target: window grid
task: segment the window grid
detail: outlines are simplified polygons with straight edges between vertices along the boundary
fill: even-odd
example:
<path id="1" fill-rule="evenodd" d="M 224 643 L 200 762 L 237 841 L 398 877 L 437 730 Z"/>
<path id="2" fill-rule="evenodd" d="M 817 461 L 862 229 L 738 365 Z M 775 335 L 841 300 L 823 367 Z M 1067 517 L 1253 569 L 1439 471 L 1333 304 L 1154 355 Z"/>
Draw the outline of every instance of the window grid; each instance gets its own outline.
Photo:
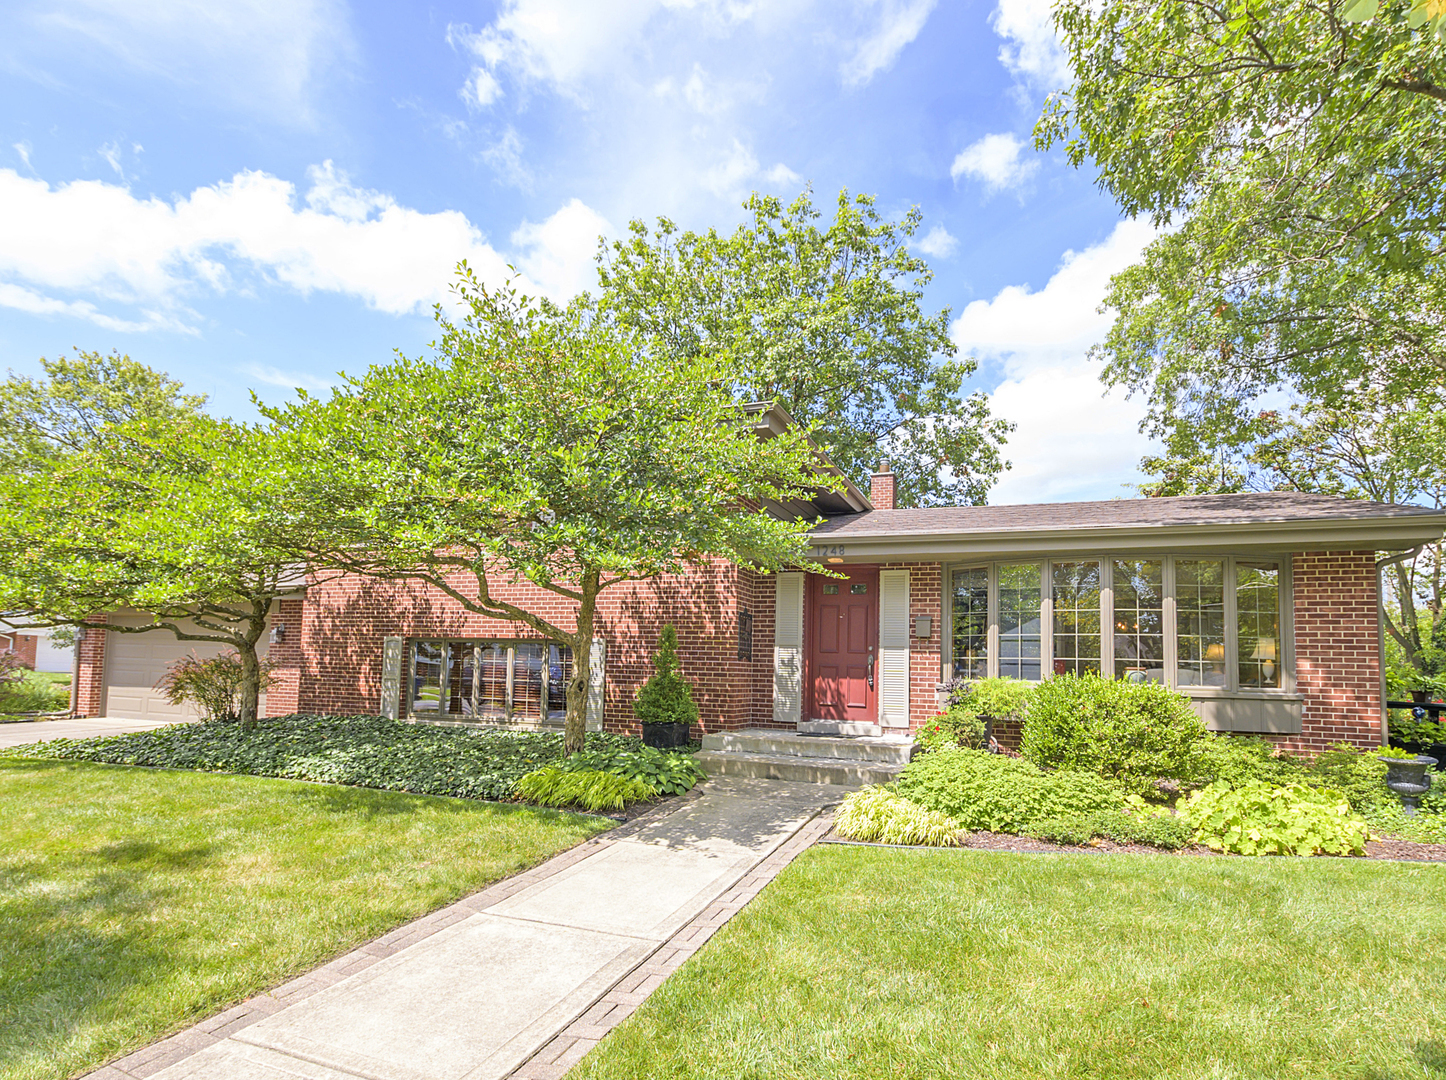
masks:
<path id="1" fill-rule="evenodd" d="M 1096 561 L 1051 562 L 1051 574 L 1053 669 L 1055 675 L 1097 673 L 1101 672 L 1101 594 L 1100 563 Z"/>
<path id="2" fill-rule="evenodd" d="M 1094 620 L 1077 618 L 1082 613 L 1101 613 L 1106 624 L 1125 612 L 1143 631 L 1130 643 L 1117 640 L 1132 635 L 1104 635 L 1098 657 L 1084 658 L 1102 664 L 1104 670 L 1128 675 L 1127 668 L 1145 666 L 1147 679 L 1197 694 L 1294 690 L 1288 606 L 1291 602 L 1289 555 L 1261 558 L 1170 556 L 1054 559 L 1022 564 L 990 563 L 989 674 L 1035 680 L 1057 669 L 1056 658 L 1066 660 L 1066 670 L 1091 648 L 1071 648 L 1071 655 L 1056 655 L 1054 637 L 1078 638 Z M 1050 579 L 1052 586 L 1056 567 L 1078 586 L 1078 570 L 1069 568 L 1085 564 L 1103 568 L 1103 587 L 1093 590 L 1099 604 L 1068 595 L 1059 607 L 1074 618 L 1051 626 L 1054 602 L 1030 607 L 1027 589 L 1022 596 L 1016 584 L 1023 581 Z M 1163 680 L 1129 653 L 1132 649 L 1163 669 Z M 1143 604 L 1139 588 L 1125 579 L 1138 570 L 1145 578 Z M 953 671 L 953 604 L 946 615 L 951 618 L 950 656 L 944 671 Z M 1027 653 L 1031 637 L 1038 644 L 1031 664 Z M 1237 579 L 1245 585 L 1237 612 Z M 981 574 L 985 568 L 950 567 L 952 573 L 965 569 Z M 1159 633 L 1142 633 L 1158 624 Z"/>
<path id="3" fill-rule="evenodd" d="M 1113 560 L 1112 586 L 1113 630 L 1113 664 L 1115 677 L 1138 682 L 1165 682 L 1165 659 L 1164 588 L 1163 559 Z"/>
<path id="4" fill-rule="evenodd" d="M 406 707 L 408 715 L 489 721 L 558 719 L 566 712 L 566 685 L 573 669 L 570 647 L 538 641 L 498 642 L 415 640 L 411 644 Z"/>
<path id="5" fill-rule="evenodd" d="M 952 585 L 952 601 L 953 605 L 952 640 L 953 673 L 956 677 L 973 678 L 987 678 L 990 658 L 988 646 L 989 628 L 989 571 L 987 566 L 954 570 Z"/>

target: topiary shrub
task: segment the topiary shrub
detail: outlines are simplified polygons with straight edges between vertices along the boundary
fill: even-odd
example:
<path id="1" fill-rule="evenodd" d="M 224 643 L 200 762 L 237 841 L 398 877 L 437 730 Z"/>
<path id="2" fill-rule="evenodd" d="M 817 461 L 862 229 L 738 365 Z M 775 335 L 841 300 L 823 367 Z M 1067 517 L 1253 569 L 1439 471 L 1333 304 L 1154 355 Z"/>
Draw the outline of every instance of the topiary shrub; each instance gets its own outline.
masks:
<path id="1" fill-rule="evenodd" d="M 947 846 L 956 844 L 960 825 L 947 815 L 924 807 L 883 787 L 867 787 L 846 797 L 835 816 L 833 829 L 841 836 L 854 840 L 907 845 Z"/>
<path id="2" fill-rule="evenodd" d="M 1045 773 L 1029 762 L 979 751 L 961 749 L 953 752 L 921 755 L 909 764 L 892 785 L 897 793 L 922 806 L 954 818 L 962 828 L 1016 833 L 1041 820 L 1124 808 L 1126 795 L 1120 788 L 1094 774 L 1067 770 Z"/>
<path id="3" fill-rule="evenodd" d="M 1030 695 L 1021 745 L 1023 755 L 1039 766 L 1089 770 L 1117 782 L 1128 791 L 1143 795 L 1156 793 L 1159 778 L 1192 779 L 1199 771 L 1201 749 L 1209 736 L 1203 722 L 1190 706 L 1188 698 L 1158 684 L 1106 679 L 1096 675 L 1055 677 L 1038 685 Z"/>
<path id="4" fill-rule="evenodd" d="M 644 725 L 677 723 L 690 725 L 697 722 L 699 713 L 689 685 L 680 672 L 677 651 L 677 635 L 673 624 L 667 624 L 662 628 L 657 651 L 653 658 L 654 673 L 639 691 L 633 705 L 634 716 Z"/>
<path id="5" fill-rule="evenodd" d="M 1245 855 L 1285 855 L 1308 854 L 1363 855 L 1368 828 L 1340 792 L 1301 784 L 1275 785 L 1259 781 L 1251 781 L 1237 787 L 1218 782 L 1192 794 L 1179 805 L 1179 818 L 1195 830 L 1196 839 L 1214 850 Z"/>

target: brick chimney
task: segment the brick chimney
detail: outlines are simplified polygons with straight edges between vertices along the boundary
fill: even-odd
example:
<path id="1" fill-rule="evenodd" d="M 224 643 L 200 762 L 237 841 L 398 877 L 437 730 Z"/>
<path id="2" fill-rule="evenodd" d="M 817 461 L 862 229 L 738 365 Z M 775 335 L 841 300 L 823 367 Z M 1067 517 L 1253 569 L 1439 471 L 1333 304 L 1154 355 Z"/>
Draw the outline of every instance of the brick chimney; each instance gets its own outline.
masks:
<path id="1" fill-rule="evenodd" d="M 876 510 L 891 510 L 895 508 L 895 476 L 891 470 L 889 462 L 887 458 L 881 460 L 878 470 L 871 475 L 869 499 Z"/>

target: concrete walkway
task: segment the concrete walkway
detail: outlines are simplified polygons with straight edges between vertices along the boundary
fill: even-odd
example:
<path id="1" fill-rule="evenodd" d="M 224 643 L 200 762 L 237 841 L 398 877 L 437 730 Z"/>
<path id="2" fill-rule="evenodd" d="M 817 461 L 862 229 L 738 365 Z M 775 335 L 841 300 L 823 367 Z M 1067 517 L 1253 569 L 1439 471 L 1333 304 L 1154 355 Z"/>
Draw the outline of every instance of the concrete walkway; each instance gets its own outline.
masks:
<path id="1" fill-rule="evenodd" d="M 666 814 L 646 816 L 379 939 L 297 980 L 90 1075 L 96 1080 L 153 1077 L 159 1080 L 499 1080 L 559 1078 L 789 862 L 827 830 L 828 818 L 819 813 L 845 794 L 839 787 L 715 777 Z"/>
<path id="2" fill-rule="evenodd" d="M 0 747 L 16 746 L 59 738 L 76 739 L 124 734 L 168 726 L 178 721 L 160 721 L 114 718 L 71 718 L 51 720 L 23 721 L 0 724 Z"/>

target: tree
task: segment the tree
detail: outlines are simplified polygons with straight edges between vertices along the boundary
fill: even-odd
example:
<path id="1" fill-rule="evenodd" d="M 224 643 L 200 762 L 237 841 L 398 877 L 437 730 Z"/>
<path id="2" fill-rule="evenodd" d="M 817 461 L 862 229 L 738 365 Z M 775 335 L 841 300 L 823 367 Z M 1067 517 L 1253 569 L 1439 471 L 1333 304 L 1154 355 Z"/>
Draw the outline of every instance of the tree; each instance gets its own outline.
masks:
<path id="1" fill-rule="evenodd" d="M 184 394 L 179 383 L 123 356 L 83 353 L 75 360 L 41 361 L 48 378 L 36 381 L 12 375 L 0 388 L 0 409 L 7 421 L 5 472 L 0 473 L 0 606 L 12 624 L 31 627 L 82 623 L 92 615 L 129 607 L 151 614 L 151 622 L 139 627 L 91 626 L 112 633 L 169 632 L 181 640 L 223 643 L 236 649 L 242 666 L 241 721 L 248 728 L 256 722 L 263 670 L 257 651 L 272 603 L 304 578 L 294 551 L 283 546 L 287 511 L 268 500 L 277 485 L 264 431 L 208 417 L 199 411 L 205 399 Z"/>
<path id="2" fill-rule="evenodd" d="M 808 522 L 782 520 L 752 508 L 802 497 L 828 483 L 811 470 L 817 459 L 800 432 L 764 441 L 754 435 L 748 414 L 736 405 L 714 358 L 664 355 L 583 307 L 536 304 L 510 287 L 490 291 L 462 264 L 456 290 L 463 314 L 455 321 L 438 307 L 439 337 L 429 358 L 399 358 L 348 381 L 326 401 L 312 398 L 264 412 L 272 422 L 276 451 L 290 462 L 279 475 L 298 478 L 289 499 L 304 519 L 298 526 L 316 563 L 376 577 L 425 582 L 473 613 L 516 622 L 572 648 L 575 665 L 567 689 L 565 744 L 572 753 L 584 742 L 587 683 L 599 593 L 617 583 L 653 577 L 716 557 L 767 570 L 805 558 Z M 513 582 L 532 583 L 547 599 L 540 604 L 506 593 Z M 558 598 L 566 602 L 574 618 L 557 617 Z"/>
<path id="3" fill-rule="evenodd" d="M 740 400 L 775 400 L 793 414 L 842 470 L 860 484 L 886 455 L 895 469 L 898 506 L 981 503 L 1004 466 L 999 449 L 1012 425 L 990 417 L 986 395 L 962 393 L 965 381 L 978 367 L 973 359 L 953 359 L 957 351 L 948 334 L 949 310 L 926 314 L 921 300 L 932 273 L 907 247 L 922 218 L 915 208 L 896 224 L 880 216 L 871 197 L 840 192 L 833 222 L 823 229 L 807 190 L 786 207 L 777 198 L 754 194 L 744 204 L 753 221 L 730 234 L 682 232 L 664 217 L 653 232 L 641 221 L 631 222 L 631 237 L 599 250 L 600 314 L 650 342 L 650 348 L 681 362 L 707 358 L 719 363 Z"/>
<path id="4" fill-rule="evenodd" d="M 1123 1 L 1100 5 L 1087 0 L 1061 0 L 1054 14 L 1075 74 L 1068 90 L 1051 98 L 1035 132 L 1041 149 L 1062 141 L 1074 164 L 1094 163 L 1101 183 L 1130 215 L 1147 214 L 1163 228 L 1140 262 L 1113 278 L 1105 300 L 1120 316 L 1096 354 L 1106 360 L 1105 379 L 1146 394 L 1156 432 L 1188 426 L 1208 429 L 1217 441 L 1247 440 L 1260 393 L 1285 386 L 1299 398 L 1338 407 L 1367 378 L 1398 400 L 1422 396 L 1446 382 L 1446 113 L 1446 51 L 1421 18 L 1441 2 L 1391 3 L 1363 24 L 1359 0 Z"/>

